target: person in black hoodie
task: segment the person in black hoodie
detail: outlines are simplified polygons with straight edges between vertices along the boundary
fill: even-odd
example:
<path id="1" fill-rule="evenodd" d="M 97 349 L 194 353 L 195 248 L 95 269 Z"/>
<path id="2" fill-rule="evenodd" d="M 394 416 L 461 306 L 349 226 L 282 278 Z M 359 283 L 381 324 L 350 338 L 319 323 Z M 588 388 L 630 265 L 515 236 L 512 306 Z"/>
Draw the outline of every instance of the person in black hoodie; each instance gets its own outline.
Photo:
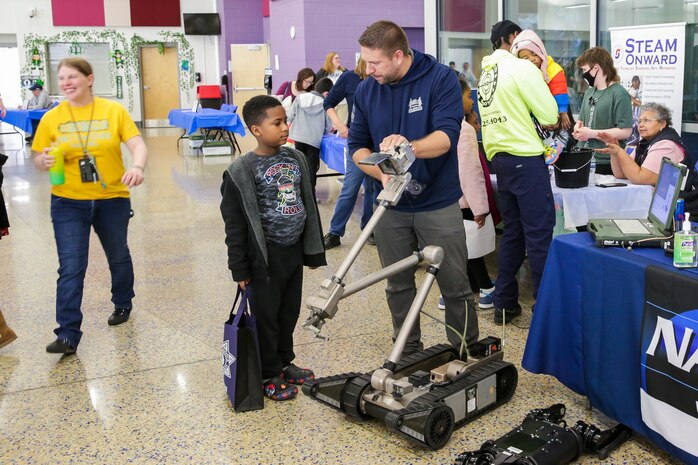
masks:
<path id="1" fill-rule="evenodd" d="M 678 134 L 672 126 L 671 110 L 662 104 L 654 103 L 647 103 L 642 105 L 638 122 L 638 128 L 641 139 L 631 154 L 627 156 L 625 149 L 621 148 L 617 140 L 607 132 L 599 132 L 599 139 L 607 144 L 605 148 L 596 151 L 610 154 L 611 167 L 614 177 L 621 179 L 627 179 L 634 184 L 641 184 L 656 185 L 662 158 L 666 157 L 675 163 L 681 163 L 684 159 L 686 150 Z"/>
<path id="2" fill-rule="evenodd" d="M 464 113 L 460 86 L 456 74 L 446 66 L 438 63 L 434 58 L 411 49 L 404 31 L 399 25 L 388 21 L 379 21 L 369 26 L 359 39 L 361 55 L 367 66 L 367 78 L 358 87 L 355 94 L 351 129 L 349 133 L 348 147 L 356 164 L 375 151 L 386 152 L 405 142 L 409 142 L 417 159 L 409 169 L 412 179 L 398 204 L 387 211 L 375 229 L 375 239 L 382 265 L 388 266 L 410 255 L 420 246 L 435 245 L 443 247 L 445 259 L 437 278 L 445 303 L 448 341 L 456 348 L 463 349 L 463 332 L 466 345 L 477 341 L 479 330 L 466 270 L 467 256 L 465 233 L 458 201 L 462 195 L 458 173 L 457 146 Z M 415 269 L 409 269 L 389 278 L 386 293 L 393 320 L 394 338 L 398 334 L 416 294 Z M 421 350 L 421 333 L 418 321 L 407 339 L 403 355 Z M 388 179 L 377 167 L 358 165 L 362 170 L 374 178 L 374 184 L 379 190 Z"/>
<path id="3" fill-rule="evenodd" d="M 326 264 L 319 218 L 311 184 L 311 174 L 305 156 L 296 150 L 285 146 L 288 136 L 288 127 L 283 106 L 276 98 L 264 95 L 252 98 L 243 106 L 243 118 L 259 144 L 253 151 L 236 159 L 223 174 L 221 210 L 225 225 L 228 265 L 234 279 L 242 289 L 250 288 L 250 310 L 256 318 L 265 395 L 273 400 L 286 400 L 296 397 L 297 389 L 293 384 L 301 384 L 314 377 L 313 371 L 294 366 L 293 332 L 300 313 L 304 264 L 312 269 Z"/>

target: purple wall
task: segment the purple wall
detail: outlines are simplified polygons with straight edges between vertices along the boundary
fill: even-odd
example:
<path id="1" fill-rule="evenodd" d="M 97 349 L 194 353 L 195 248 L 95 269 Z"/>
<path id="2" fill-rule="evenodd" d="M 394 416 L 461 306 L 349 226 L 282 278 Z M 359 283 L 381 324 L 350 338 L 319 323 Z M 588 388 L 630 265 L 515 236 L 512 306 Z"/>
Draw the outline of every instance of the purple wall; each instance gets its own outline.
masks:
<path id="1" fill-rule="evenodd" d="M 230 59 L 230 44 L 252 44 L 265 43 L 262 15 L 262 0 L 217 0 L 217 10 L 221 18 L 221 34 L 219 38 L 219 69 L 220 75 L 227 71 L 227 64 Z"/>
<path id="2" fill-rule="evenodd" d="M 404 29 L 409 43 L 411 48 L 424 52 L 424 48 L 425 36 L 424 28 L 410 27 L 410 28 L 406 27 L 402 29 Z"/>
<path id="3" fill-rule="evenodd" d="M 336 51 L 341 56 L 343 65 L 349 69 L 354 69 L 355 55 L 359 51 L 358 38 L 369 24 L 380 19 L 387 19 L 395 22 L 408 30 L 408 37 L 413 47 L 423 51 L 424 45 L 424 0 L 272 0 L 270 7 L 270 31 L 271 57 L 275 90 L 283 81 L 295 79 L 298 70 L 307 66 L 317 71 L 323 64 L 326 54 L 331 51 Z M 291 39 L 289 32 L 292 25 L 296 30 L 295 39 Z M 279 56 L 279 69 L 275 69 L 274 56 Z"/>
<path id="4" fill-rule="evenodd" d="M 306 30 L 306 22 L 304 12 L 307 7 L 307 0 L 272 0 L 270 6 L 270 39 L 271 63 L 273 75 L 274 92 L 281 83 L 287 80 L 295 79 L 298 70 L 306 66 L 306 35 L 310 32 Z M 290 34 L 291 26 L 295 27 L 296 33 L 295 39 L 291 39 Z M 275 68 L 275 55 L 278 55 L 279 69 Z"/>

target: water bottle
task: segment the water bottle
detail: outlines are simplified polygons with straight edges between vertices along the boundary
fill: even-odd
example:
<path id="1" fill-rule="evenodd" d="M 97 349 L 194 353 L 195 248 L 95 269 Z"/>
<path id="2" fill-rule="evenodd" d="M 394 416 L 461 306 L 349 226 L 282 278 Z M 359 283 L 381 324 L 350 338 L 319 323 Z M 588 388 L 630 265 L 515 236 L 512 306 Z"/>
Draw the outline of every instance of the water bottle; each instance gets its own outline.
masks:
<path id="1" fill-rule="evenodd" d="M 595 179 L 596 162 L 594 156 L 592 156 L 590 163 L 589 186 L 590 185 L 591 186 L 595 185 L 596 177 Z"/>
<path id="2" fill-rule="evenodd" d="M 52 185 L 60 185 L 64 184 L 65 180 L 64 167 L 64 154 L 63 150 L 56 145 L 51 148 L 49 154 L 55 157 L 55 162 L 53 166 L 49 170 L 50 181 Z"/>

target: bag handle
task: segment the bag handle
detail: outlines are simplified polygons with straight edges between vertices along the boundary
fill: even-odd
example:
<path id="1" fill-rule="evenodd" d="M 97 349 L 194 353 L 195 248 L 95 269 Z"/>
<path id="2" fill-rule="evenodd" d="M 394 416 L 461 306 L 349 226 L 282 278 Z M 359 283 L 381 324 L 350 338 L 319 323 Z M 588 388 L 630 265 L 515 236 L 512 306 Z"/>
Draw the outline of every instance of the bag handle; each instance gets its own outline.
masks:
<path id="1" fill-rule="evenodd" d="M 248 289 L 244 290 L 238 285 L 236 296 L 232 307 L 230 313 L 230 318 L 234 323 L 240 320 L 243 313 L 249 313 L 248 309 L 249 291 Z M 237 307 L 239 299 L 242 295 L 242 300 L 240 303 L 239 307 Z M 236 306 L 238 311 L 235 314 Z"/>

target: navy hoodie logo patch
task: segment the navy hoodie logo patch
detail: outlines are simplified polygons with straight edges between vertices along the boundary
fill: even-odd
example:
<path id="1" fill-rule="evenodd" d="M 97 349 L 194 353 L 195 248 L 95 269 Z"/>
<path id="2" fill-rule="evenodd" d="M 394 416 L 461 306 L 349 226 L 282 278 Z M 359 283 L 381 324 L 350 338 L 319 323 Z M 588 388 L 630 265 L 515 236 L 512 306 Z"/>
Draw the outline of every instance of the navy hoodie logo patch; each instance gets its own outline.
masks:
<path id="1" fill-rule="evenodd" d="M 498 77 L 498 65 L 496 65 L 491 69 L 487 69 L 483 74 L 479 83 L 478 89 L 478 100 L 481 105 L 488 108 L 492 102 L 497 85 Z"/>
<path id="2" fill-rule="evenodd" d="M 423 110 L 422 100 L 421 97 L 419 97 L 415 99 L 409 99 L 408 109 L 408 113 L 412 113 Z"/>

